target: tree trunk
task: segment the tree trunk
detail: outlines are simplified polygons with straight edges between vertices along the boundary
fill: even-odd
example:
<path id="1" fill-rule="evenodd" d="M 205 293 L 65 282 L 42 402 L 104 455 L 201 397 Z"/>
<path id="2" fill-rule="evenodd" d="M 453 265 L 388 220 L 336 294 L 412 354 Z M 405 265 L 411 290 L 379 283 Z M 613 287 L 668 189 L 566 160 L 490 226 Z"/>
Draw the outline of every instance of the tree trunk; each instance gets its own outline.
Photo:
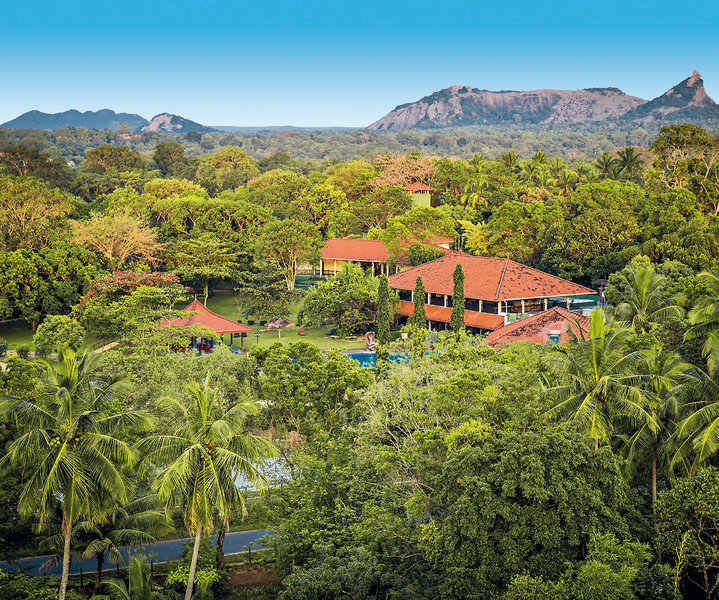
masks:
<path id="1" fill-rule="evenodd" d="M 59 593 L 59 600 L 65 600 L 67 586 L 69 577 L 70 559 L 71 540 L 72 526 L 66 515 L 63 515 L 62 524 L 62 529 L 65 539 L 63 557 L 62 575 Z"/>
<path id="2" fill-rule="evenodd" d="M 226 533 L 229 529 L 229 516 L 226 516 L 224 522 L 224 526 L 221 530 L 218 535 L 217 542 L 217 555 L 218 569 L 222 571 L 226 570 L 226 564 L 224 552 L 223 547 L 225 539 Z"/>
<path id="3" fill-rule="evenodd" d="M 597 438 L 595 438 L 594 443 L 595 441 L 594 447 L 595 451 L 598 450 L 599 446 L 599 439 Z"/>
<path id="4" fill-rule="evenodd" d="M 204 292 L 204 306 L 206 306 L 209 294 L 209 278 L 207 278 L 205 283 Z"/>
<path id="5" fill-rule="evenodd" d="M 98 594 L 101 583 L 101 578 L 102 568 L 104 561 L 104 554 L 96 554 L 97 564 L 96 574 L 95 581 L 94 594 Z"/>
<path id="6" fill-rule="evenodd" d="M 191 600 L 196 569 L 200 543 L 201 539 L 202 526 L 198 525 L 195 537 L 195 541 L 193 551 L 188 577 L 188 581 L 185 596 L 185 600 Z"/>
<path id="7" fill-rule="evenodd" d="M 652 466 L 651 481 L 652 501 L 653 521 L 655 533 L 658 536 L 658 524 L 656 518 L 657 488 L 657 455 L 656 442 L 652 446 Z M 658 560 L 661 561 L 661 551 L 658 543 L 657 545 L 656 551 Z"/>

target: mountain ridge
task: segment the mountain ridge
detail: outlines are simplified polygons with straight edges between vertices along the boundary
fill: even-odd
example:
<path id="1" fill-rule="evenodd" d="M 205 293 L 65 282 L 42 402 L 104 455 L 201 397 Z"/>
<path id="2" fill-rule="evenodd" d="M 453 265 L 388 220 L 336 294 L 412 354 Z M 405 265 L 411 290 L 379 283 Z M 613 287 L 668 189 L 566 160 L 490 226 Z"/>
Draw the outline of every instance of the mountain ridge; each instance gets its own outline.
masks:
<path id="1" fill-rule="evenodd" d="M 207 132 L 212 132 L 216 130 L 180 116 L 168 113 L 161 113 L 148 120 L 141 116 L 133 113 L 116 113 L 110 109 L 105 109 L 81 112 L 74 109 L 57 113 L 46 113 L 36 110 L 29 111 L 7 122 L 0 124 L 0 128 L 33 129 L 55 130 L 64 127 L 82 127 L 99 130 L 109 129 L 114 130 L 119 128 L 122 123 L 128 124 L 132 130 L 141 132 L 154 131 L 185 133 L 190 131 Z"/>
<path id="2" fill-rule="evenodd" d="M 414 102 L 400 104 L 386 115 L 368 126 L 369 130 L 388 131 L 409 128 L 435 128 L 474 125 L 495 125 L 504 123 L 535 124 L 580 123 L 614 120 L 668 120 L 706 118 L 719 118 L 719 108 L 706 92 L 700 75 L 695 69 L 692 75 L 655 99 L 649 100 L 629 95 L 615 87 L 597 87 L 574 90 L 545 89 L 524 91 L 508 90 L 493 91 L 458 85 L 439 90 Z"/>

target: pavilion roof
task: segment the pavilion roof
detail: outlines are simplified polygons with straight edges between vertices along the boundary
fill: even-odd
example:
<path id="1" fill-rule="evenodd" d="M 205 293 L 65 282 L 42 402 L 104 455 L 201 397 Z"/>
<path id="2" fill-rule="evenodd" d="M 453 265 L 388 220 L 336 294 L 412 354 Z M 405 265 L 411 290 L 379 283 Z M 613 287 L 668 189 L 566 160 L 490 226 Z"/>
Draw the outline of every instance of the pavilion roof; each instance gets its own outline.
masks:
<path id="1" fill-rule="evenodd" d="M 328 260 L 337 260 L 367 262 L 378 262 L 387 263 L 390 254 L 382 240 L 374 240 L 347 238 L 332 238 L 325 241 L 325 245 L 322 249 L 322 258 Z M 446 248 L 439 245 L 453 242 L 452 238 L 437 235 L 430 238 L 426 245 L 434 246 L 442 252 L 449 252 Z M 406 254 L 402 252 L 394 261 L 399 264 L 412 264 Z M 406 245 L 418 240 L 407 240 Z"/>
<path id="2" fill-rule="evenodd" d="M 420 192 L 435 191 L 435 189 L 427 185 L 420 182 L 415 182 L 404 187 L 404 190 L 411 192 Z"/>
<path id="3" fill-rule="evenodd" d="M 581 332 L 586 334 L 589 330 L 590 317 L 559 307 L 555 307 L 546 311 L 540 312 L 504 326 L 494 331 L 487 336 L 486 341 L 493 346 L 504 343 L 520 341 L 529 341 L 542 344 L 548 343 L 550 331 L 560 331 L 559 344 L 568 342 L 572 337 L 569 332 L 570 328 L 578 338 Z"/>
<path id="4" fill-rule="evenodd" d="M 219 334 L 230 333 L 247 333 L 251 332 L 251 328 L 243 324 L 217 314 L 206 307 L 196 299 L 182 310 L 195 314 L 190 314 L 186 317 L 178 317 L 163 321 L 162 325 L 171 326 L 188 326 L 197 325 L 206 327 Z"/>
<path id="5" fill-rule="evenodd" d="M 414 290 L 417 277 L 422 277 L 427 293 L 453 295 L 453 275 L 457 264 L 462 264 L 465 276 L 464 297 L 489 301 L 515 300 L 550 297 L 561 297 L 590 294 L 597 294 L 594 290 L 508 259 L 476 256 L 457 252 L 449 252 L 435 260 L 406 270 L 389 277 L 390 286 L 395 289 Z"/>

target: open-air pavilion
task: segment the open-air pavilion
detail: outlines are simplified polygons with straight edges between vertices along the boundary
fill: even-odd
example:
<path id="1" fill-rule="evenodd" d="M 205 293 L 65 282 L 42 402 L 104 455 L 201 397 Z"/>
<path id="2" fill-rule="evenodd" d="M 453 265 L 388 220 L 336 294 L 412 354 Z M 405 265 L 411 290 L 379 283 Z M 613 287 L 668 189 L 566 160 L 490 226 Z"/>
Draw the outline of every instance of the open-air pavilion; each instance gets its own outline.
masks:
<path id="1" fill-rule="evenodd" d="M 228 335 L 230 348 L 235 350 L 234 338 L 240 338 L 240 350 L 244 345 L 244 337 L 251 332 L 251 328 L 243 324 L 217 314 L 206 307 L 196 299 L 183 310 L 189 313 L 186 317 L 178 317 L 163 321 L 162 325 L 171 326 L 200 326 L 213 331 L 220 336 L 220 343 L 224 343 L 224 336 Z M 216 340 L 210 337 L 193 337 L 190 347 L 202 352 L 211 352 Z"/>

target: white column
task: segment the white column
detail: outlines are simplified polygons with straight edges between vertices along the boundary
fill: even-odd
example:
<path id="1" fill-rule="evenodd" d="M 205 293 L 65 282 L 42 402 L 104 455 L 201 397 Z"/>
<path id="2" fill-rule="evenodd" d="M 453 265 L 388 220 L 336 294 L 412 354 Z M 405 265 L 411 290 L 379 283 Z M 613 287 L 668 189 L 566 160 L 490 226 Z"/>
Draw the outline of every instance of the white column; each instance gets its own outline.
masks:
<path id="1" fill-rule="evenodd" d="M 483 310 L 483 302 L 480 298 L 479 303 L 479 312 L 482 312 Z"/>
<path id="2" fill-rule="evenodd" d="M 525 311 L 525 301 L 523 298 L 521 301 L 521 310 L 523 314 Z"/>
<path id="3" fill-rule="evenodd" d="M 566 297 L 566 308 L 569 309 L 570 302 L 570 298 L 568 297 Z"/>
<path id="4" fill-rule="evenodd" d="M 548 298 L 544 298 L 543 302 L 544 304 L 544 309 L 545 311 L 548 310 Z"/>
<path id="5" fill-rule="evenodd" d="M 337 261 L 335 258 L 334 263 L 334 275 L 338 274 L 337 273 Z"/>
<path id="6" fill-rule="evenodd" d="M 443 296 L 444 303 L 443 306 L 446 307 L 448 306 L 447 298 L 448 300 L 448 298 L 446 294 L 444 295 Z"/>

